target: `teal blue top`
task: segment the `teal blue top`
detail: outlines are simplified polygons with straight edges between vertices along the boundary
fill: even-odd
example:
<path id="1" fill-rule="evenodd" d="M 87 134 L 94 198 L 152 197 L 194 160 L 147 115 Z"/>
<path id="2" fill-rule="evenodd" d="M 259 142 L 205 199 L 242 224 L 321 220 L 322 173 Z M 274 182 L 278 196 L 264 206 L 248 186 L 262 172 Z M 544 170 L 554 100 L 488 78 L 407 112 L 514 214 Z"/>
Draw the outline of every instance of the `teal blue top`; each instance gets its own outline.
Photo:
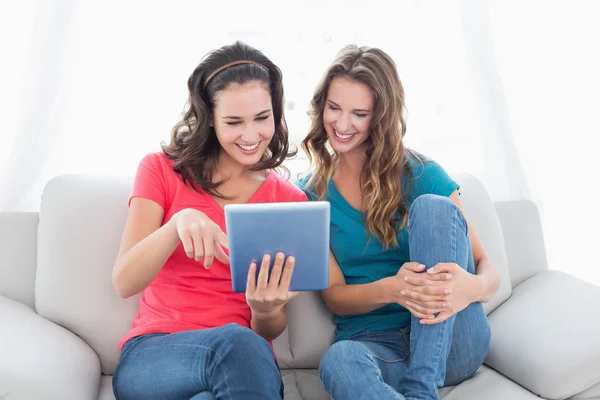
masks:
<path id="1" fill-rule="evenodd" d="M 400 229 L 397 235 L 398 246 L 384 249 L 380 242 L 374 237 L 369 241 L 362 213 L 347 202 L 337 189 L 332 179 L 330 180 L 325 198 L 331 204 L 330 241 L 331 249 L 344 275 L 347 284 L 361 284 L 373 282 L 384 278 L 396 275 L 403 264 L 409 261 L 408 233 L 405 228 Z M 355 315 L 334 316 L 334 322 L 337 326 L 336 341 L 346 339 L 360 332 L 391 329 L 406 327 L 410 322 L 410 312 L 398 304 L 390 304 L 365 314 Z M 416 154 L 426 162 L 421 161 L 407 152 L 409 162 L 412 172 L 412 186 L 409 191 L 408 178 L 403 182 L 408 206 L 419 196 L 425 194 L 435 194 L 443 196 L 449 196 L 460 187 L 454 182 L 440 165 L 417 153 Z M 306 187 L 311 175 L 300 180 L 297 185 L 304 190 L 310 200 L 317 200 L 316 194 Z"/>

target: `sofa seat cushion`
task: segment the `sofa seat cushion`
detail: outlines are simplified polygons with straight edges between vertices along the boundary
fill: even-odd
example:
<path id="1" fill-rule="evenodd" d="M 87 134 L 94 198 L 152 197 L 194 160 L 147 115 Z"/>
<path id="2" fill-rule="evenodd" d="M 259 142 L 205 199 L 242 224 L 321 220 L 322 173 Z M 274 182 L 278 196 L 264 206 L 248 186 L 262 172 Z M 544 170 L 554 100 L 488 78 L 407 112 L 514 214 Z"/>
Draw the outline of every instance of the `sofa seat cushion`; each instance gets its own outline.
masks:
<path id="1" fill-rule="evenodd" d="M 0 398 L 13 399 L 60 399 L 97 400 L 100 381 L 100 362 L 93 350 L 81 339 L 67 330 L 41 317 L 30 308 L 13 300 L 0 295 Z"/>
<path id="2" fill-rule="evenodd" d="M 112 387 L 112 375 L 102 375 L 101 380 L 99 393 L 98 400 L 115 400 L 115 398 Z"/>
<path id="3" fill-rule="evenodd" d="M 538 400 L 540 398 L 487 366 L 483 365 L 472 378 L 455 387 L 445 387 L 440 390 L 441 400 L 479 400 L 483 399 L 488 400 Z"/>
<path id="4" fill-rule="evenodd" d="M 316 369 L 294 369 L 292 370 L 283 370 L 282 373 L 285 391 L 284 400 L 330 400 L 328 394 L 322 384 Z"/>
<path id="5" fill-rule="evenodd" d="M 600 382 L 594 385 L 588 389 L 574 396 L 569 398 L 569 400 L 585 400 L 600 399 Z"/>
<path id="6" fill-rule="evenodd" d="M 486 363 L 504 375 L 542 397 L 548 399 L 563 399 L 575 396 L 597 385 L 600 381 L 600 321 L 597 317 L 600 306 L 600 288 L 559 271 L 546 271 L 529 279 L 515 288 L 510 299 L 492 313 L 489 318 L 492 329 L 491 349 Z"/>
<path id="7" fill-rule="evenodd" d="M 473 378 L 454 387 L 445 387 L 440 390 L 440 397 L 444 400 L 479 400 L 483 399 L 490 400 L 534 400 L 539 398 L 517 384 L 509 380 L 490 368 L 484 365 L 477 372 Z M 329 400 L 329 397 L 321 382 L 316 369 L 291 369 L 282 371 L 285 388 L 285 400 Z"/>

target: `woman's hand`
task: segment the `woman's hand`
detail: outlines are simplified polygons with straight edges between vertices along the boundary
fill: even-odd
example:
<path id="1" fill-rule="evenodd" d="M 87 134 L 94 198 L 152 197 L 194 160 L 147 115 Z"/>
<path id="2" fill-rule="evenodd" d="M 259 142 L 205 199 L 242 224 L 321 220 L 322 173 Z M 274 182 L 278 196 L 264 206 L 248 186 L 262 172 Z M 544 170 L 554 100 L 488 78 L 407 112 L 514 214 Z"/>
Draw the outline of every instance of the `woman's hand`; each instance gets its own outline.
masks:
<path id="1" fill-rule="evenodd" d="M 406 307 L 416 316 L 421 319 L 421 323 L 430 325 L 440 323 L 464 309 L 472 303 L 479 300 L 483 289 L 482 284 L 476 275 L 471 274 L 454 263 L 439 263 L 424 273 L 414 276 L 407 276 L 406 280 L 407 286 L 403 294 L 406 299 Z M 440 293 L 440 289 L 446 295 L 444 301 L 439 304 L 434 300 L 432 303 L 431 293 Z M 415 315 L 414 311 L 427 317 Z M 433 314 L 438 314 L 434 318 Z"/>
<path id="2" fill-rule="evenodd" d="M 247 302 L 252 311 L 252 315 L 260 319 L 272 319 L 277 317 L 285 305 L 299 293 L 295 292 L 290 292 L 289 287 L 291 280 L 295 263 L 295 259 L 291 256 L 286 259 L 284 253 L 277 253 L 271 273 L 269 278 L 269 269 L 271 256 L 266 254 L 263 258 L 258 277 L 256 277 L 256 263 L 252 263 L 249 268 L 246 295 Z"/>
<path id="3" fill-rule="evenodd" d="M 229 264 L 229 257 L 222 248 L 228 248 L 228 242 L 226 234 L 222 231 L 220 227 L 203 213 L 195 209 L 188 208 L 182 210 L 175 214 L 169 222 L 175 224 L 177 233 L 189 258 L 195 258 L 196 261 L 200 262 L 204 259 L 203 266 L 208 269 L 212 264 L 215 257 L 225 264 Z"/>
<path id="4" fill-rule="evenodd" d="M 445 293 L 447 289 L 441 286 L 442 282 L 436 287 L 433 283 L 423 289 L 417 287 L 408 282 L 427 276 L 423 272 L 425 268 L 424 265 L 414 262 L 408 262 L 403 264 L 399 271 L 394 277 L 384 278 L 387 302 L 399 304 L 406 308 L 416 317 L 422 319 L 433 319 L 435 314 L 441 310 L 448 301 L 448 293 Z M 445 279 L 445 277 L 431 277 L 434 279 Z M 411 297 L 407 297 L 406 294 L 411 294 Z"/>

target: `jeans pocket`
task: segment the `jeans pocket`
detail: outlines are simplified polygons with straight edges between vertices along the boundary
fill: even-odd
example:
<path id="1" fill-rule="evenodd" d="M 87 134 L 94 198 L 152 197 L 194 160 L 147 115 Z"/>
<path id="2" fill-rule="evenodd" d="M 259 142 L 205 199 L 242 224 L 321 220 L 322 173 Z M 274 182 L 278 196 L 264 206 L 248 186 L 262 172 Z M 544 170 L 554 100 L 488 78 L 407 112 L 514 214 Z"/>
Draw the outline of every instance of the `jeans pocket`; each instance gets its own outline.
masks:
<path id="1" fill-rule="evenodd" d="M 369 349 L 369 356 L 378 360 L 388 363 L 392 363 L 403 362 L 409 357 L 410 349 L 403 335 L 398 330 L 394 330 L 394 332 L 387 332 L 378 336 L 376 335 L 370 335 L 359 340 Z"/>
<path id="2" fill-rule="evenodd" d="M 376 354 L 372 354 L 372 356 L 382 361 L 390 363 L 398 362 L 402 362 L 409 358 L 410 352 L 410 326 L 408 327 L 395 330 L 393 335 L 386 335 L 380 338 L 380 340 L 375 343 L 385 347 L 387 351 Z"/>
<path id="3" fill-rule="evenodd" d="M 404 342 L 404 344 L 406 348 L 409 352 L 410 354 L 410 335 L 411 329 L 410 325 L 404 328 L 400 328 L 399 331 L 401 335 Z"/>

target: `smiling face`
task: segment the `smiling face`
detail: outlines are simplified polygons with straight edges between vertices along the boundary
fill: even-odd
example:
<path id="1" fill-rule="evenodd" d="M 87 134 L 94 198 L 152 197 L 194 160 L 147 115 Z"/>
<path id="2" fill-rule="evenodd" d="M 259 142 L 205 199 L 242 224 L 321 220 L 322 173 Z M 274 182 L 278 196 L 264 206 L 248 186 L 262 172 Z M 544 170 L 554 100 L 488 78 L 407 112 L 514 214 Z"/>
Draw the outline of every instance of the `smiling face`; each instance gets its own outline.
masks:
<path id="1" fill-rule="evenodd" d="M 214 128 L 219 142 L 225 154 L 234 161 L 246 167 L 250 167 L 259 162 L 267 150 L 275 131 L 271 98 L 269 90 L 262 82 L 250 82 L 242 85 L 231 84 L 217 94 L 213 114 Z"/>
<path id="2" fill-rule="evenodd" d="M 323 123 L 328 135 L 331 147 L 339 154 L 344 154 L 359 151 L 364 151 L 366 141 L 370 134 L 370 123 L 372 116 L 374 104 L 374 97 L 371 91 L 365 84 L 342 77 L 334 77 L 330 84 L 323 112 Z"/>

